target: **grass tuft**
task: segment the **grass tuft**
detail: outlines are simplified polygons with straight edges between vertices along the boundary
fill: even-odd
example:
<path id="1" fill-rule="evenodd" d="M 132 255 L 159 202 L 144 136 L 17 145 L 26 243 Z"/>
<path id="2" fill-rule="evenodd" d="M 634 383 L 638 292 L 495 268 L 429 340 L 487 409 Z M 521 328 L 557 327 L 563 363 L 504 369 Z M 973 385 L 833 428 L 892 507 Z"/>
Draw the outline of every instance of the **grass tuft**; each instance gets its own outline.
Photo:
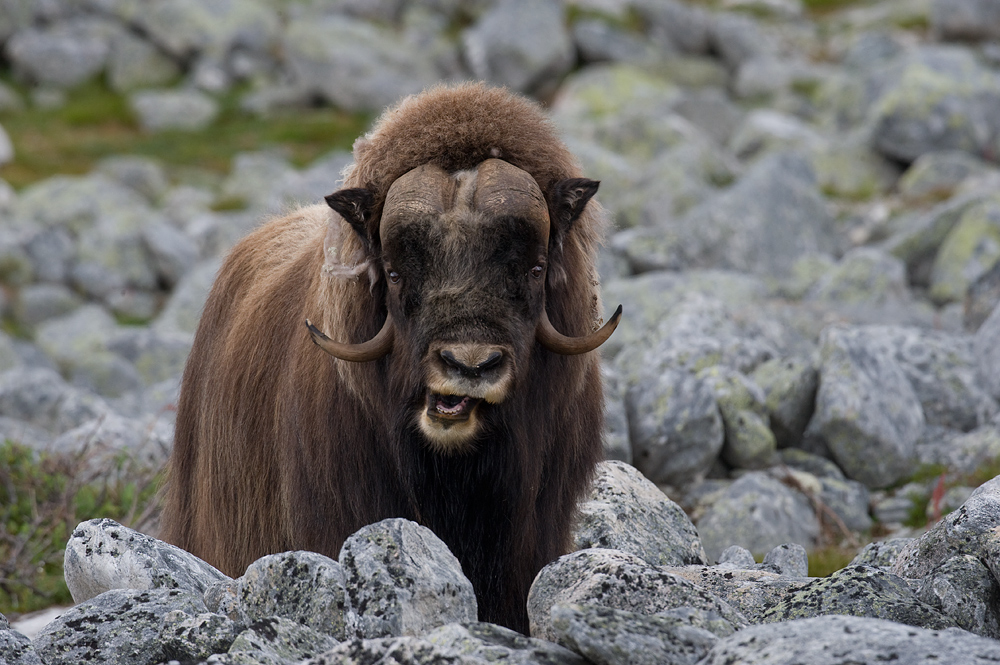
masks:
<path id="1" fill-rule="evenodd" d="M 154 497 L 161 479 L 160 472 L 137 463 L 125 454 L 116 455 L 109 468 L 95 469 L 93 452 L 88 449 L 73 453 L 40 452 L 6 439 L 0 446 L 0 612 L 9 618 L 56 604 L 73 602 L 63 578 L 63 560 L 66 543 L 73 529 L 82 521 L 97 517 L 107 517 L 137 529 L 150 524 L 155 518 L 156 504 Z"/>

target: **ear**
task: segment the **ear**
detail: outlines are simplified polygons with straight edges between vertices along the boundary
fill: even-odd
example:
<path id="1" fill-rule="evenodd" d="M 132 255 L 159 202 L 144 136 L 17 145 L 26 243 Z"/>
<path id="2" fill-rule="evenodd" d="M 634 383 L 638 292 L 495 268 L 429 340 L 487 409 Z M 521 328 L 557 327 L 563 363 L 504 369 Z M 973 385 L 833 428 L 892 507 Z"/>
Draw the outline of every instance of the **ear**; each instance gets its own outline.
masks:
<path id="1" fill-rule="evenodd" d="M 570 178 L 556 182 L 551 189 L 549 199 L 549 209 L 552 226 L 551 241 L 560 244 L 582 213 L 587 204 L 597 191 L 600 183 L 586 178 Z"/>
<path id="2" fill-rule="evenodd" d="M 375 244 L 376 237 L 373 217 L 374 195 L 371 190 L 364 188 L 340 189 L 324 199 L 330 207 L 349 223 L 361 239 L 366 249 L 371 251 Z"/>

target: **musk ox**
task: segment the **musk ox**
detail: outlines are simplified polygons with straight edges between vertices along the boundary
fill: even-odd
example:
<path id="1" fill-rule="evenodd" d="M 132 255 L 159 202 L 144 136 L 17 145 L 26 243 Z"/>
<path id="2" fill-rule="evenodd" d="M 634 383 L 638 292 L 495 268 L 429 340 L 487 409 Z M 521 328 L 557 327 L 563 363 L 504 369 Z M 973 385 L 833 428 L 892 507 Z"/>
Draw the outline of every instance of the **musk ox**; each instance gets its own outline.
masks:
<path id="1" fill-rule="evenodd" d="M 388 110 L 356 145 L 343 188 L 327 197 L 327 205 L 308 206 L 265 224 L 239 243 L 224 262 L 206 304 L 183 378 L 162 523 L 164 538 L 235 576 L 262 555 L 301 548 L 336 557 L 345 538 L 361 527 L 388 517 L 405 517 L 431 528 L 455 553 L 476 590 L 481 619 L 527 631 L 526 594 L 537 571 L 567 550 L 575 506 L 602 454 L 603 397 L 596 348 L 613 332 L 622 308 L 602 328 L 595 256 L 604 218 L 592 197 L 599 184 L 584 177 L 538 105 L 506 91 L 477 84 L 433 88 Z"/>

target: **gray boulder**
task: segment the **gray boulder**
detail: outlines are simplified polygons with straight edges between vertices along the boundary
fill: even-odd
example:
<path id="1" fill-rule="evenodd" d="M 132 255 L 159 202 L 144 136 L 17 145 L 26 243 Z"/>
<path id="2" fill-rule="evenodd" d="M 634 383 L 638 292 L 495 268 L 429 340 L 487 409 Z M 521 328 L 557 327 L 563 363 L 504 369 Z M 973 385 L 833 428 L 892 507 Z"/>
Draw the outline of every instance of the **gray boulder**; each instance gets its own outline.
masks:
<path id="1" fill-rule="evenodd" d="M 701 589 L 712 593 L 731 605 L 751 623 L 758 623 L 767 611 L 809 583 L 808 579 L 782 576 L 769 566 L 754 563 L 753 557 L 747 550 L 742 549 L 750 563 L 733 564 L 731 559 L 723 564 L 721 560 L 718 566 L 689 566 L 678 568 L 667 568 L 666 571 L 685 579 Z M 709 626 L 703 626 L 723 638 L 727 633 L 717 631 Z"/>
<path id="2" fill-rule="evenodd" d="M 900 194 L 910 200 L 946 198 L 951 196 L 966 179 L 984 174 L 993 169 L 988 163 L 972 154 L 961 150 L 944 150 L 924 153 L 917 158 L 900 178 L 897 187 Z"/>
<path id="3" fill-rule="evenodd" d="M 833 249 L 832 232 L 833 220 L 818 189 L 812 168 L 805 158 L 795 153 L 774 153 L 754 163 L 741 179 L 728 190 L 696 207 L 678 220 L 672 236 L 660 241 L 674 243 L 684 266 L 729 269 L 776 277 L 788 276 L 795 261 L 803 255 L 828 252 Z"/>
<path id="4" fill-rule="evenodd" d="M 290 620 L 338 640 L 345 639 L 346 632 L 347 595 L 344 570 L 338 562 L 317 553 L 301 551 L 293 551 L 262 557 L 249 566 L 243 576 L 230 582 L 222 582 L 206 592 L 206 601 L 210 610 L 217 611 L 246 626 L 274 617 Z"/>
<path id="5" fill-rule="evenodd" d="M 977 360 L 978 374 L 980 380 L 986 389 L 995 399 L 1000 400 L 1000 304 L 998 304 L 976 332 L 972 341 L 972 348 L 974 356 Z"/>
<path id="6" fill-rule="evenodd" d="M 393 518 L 364 527 L 346 540 L 338 558 L 345 574 L 348 597 L 348 633 L 367 638 L 421 634 L 436 627 L 449 623 L 474 621 L 477 617 L 477 602 L 471 582 L 466 578 L 457 559 L 437 536 L 427 528 L 405 519 Z"/>
<path id="7" fill-rule="evenodd" d="M 828 577 L 815 579 L 765 612 L 760 619 L 763 623 L 780 622 L 829 614 L 838 614 L 879 618 L 919 627 L 939 630 L 958 625 L 954 621 L 918 598 L 904 580 L 880 568 L 853 566 L 837 571 Z"/>
<path id="8" fill-rule="evenodd" d="M 654 664 L 665 663 L 680 665 L 695 665 L 719 639 L 715 634 L 674 617 L 651 616 L 599 606 L 557 605 L 551 609 L 552 623 L 558 642 L 596 665 Z"/>
<path id="9" fill-rule="evenodd" d="M 108 84 L 114 90 L 120 93 L 141 88 L 165 86 L 180 77 L 181 69 L 178 63 L 147 40 L 127 32 L 121 32 L 113 37 L 110 44 L 110 51 L 108 55 L 106 73 Z"/>
<path id="10" fill-rule="evenodd" d="M 981 386 L 977 370 L 982 367 L 982 358 L 975 355 L 974 348 L 968 337 L 935 330 L 885 326 L 868 328 L 872 337 L 884 340 L 892 351 L 895 360 L 905 373 L 922 407 L 926 424 L 964 431 L 970 431 L 988 422 L 998 410 L 997 402 Z"/>
<path id="11" fill-rule="evenodd" d="M 574 64 L 575 54 L 572 41 L 566 25 L 562 3 L 553 1 L 501 0 L 482 16 L 477 23 L 462 34 L 465 57 L 475 77 L 509 87 L 522 92 L 535 92 L 552 89 L 554 85 Z"/>
<path id="12" fill-rule="evenodd" d="M 475 659 L 479 662 L 501 662 L 513 665 L 530 665 L 536 663 L 546 663 L 552 665 L 585 665 L 586 661 L 578 655 L 567 649 L 549 641 L 527 637 L 517 632 L 494 624 L 474 622 L 464 624 L 452 623 L 438 628 L 426 634 L 423 639 L 435 646 L 461 656 Z"/>
<path id="13" fill-rule="evenodd" d="M 114 589 L 103 593 L 68 610 L 41 630 L 34 640 L 35 648 L 46 665 L 75 665 L 95 658 L 95 647 L 100 650 L 99 657 L 102 662 L 112 662 L 124 665 L 148 665 L 166 659 L 159 636 L 165 616 L 172 611 L 179 610 L 194 615 L 204 612 L 205 606 L 200 595 L 185 590 L 160 588 L 149 590 Z"/>
<path id="14" fill-rule="evenodd" d="M 822 275 L 803 297 L 807 300 L 828 302 L 847 305 L 865 304 L 879 306 L 891 301 L 904 302 L 910 298 L 904 261 L 878 248 L 870 247 L 858 247 L 847 252 L 833 269 Z"/>
<path id="15" fill-rule="evenodd" d="M 416 93 L 436 82 L 440 75 L 424 51 L 414 50 L 389 29 L 382 28 L 371 23 L 336 15 L 327 15 L 322 17 L 308 16 L 292 20 L 285 29 L 283 43 L 289 69 L 299 86 L 323 97 L 337 107 L 352 111 L 380 109 L 406 95 Z"/>
<path id="16" fill-rule="evenodd" d="M 698 376 L 709 381 L 724 425 L 725 438 L 721 454 L 723 460 L 732 467 L 744 469 L 767 468 L 777 461 L 777 446 L 775 436 L 771 430 L 762 390 L 742 373 L 720 366 L 703 369 Z"/>
<path id="17" fill-rule="evenodd" d="M 13 308 L 13 314 L 18 322 L 29 327 L 34 327 L 47 320 L 68 315 L 81 306 L 83 302 L 79 295 L 71 289 L 63 284 L 43 283 L 24 285 L 18 291 L 17 298 Z"/>
<path id="18" fill-rule="evenodd" d="M 246 662 L 265 665 L 283 665 L 287 663 L 296 663 L 328 651 L 338 646 L 338 641 L 329 635 L 315 630 L 307 626 L 283 617 L 268 617 L 256 621 L 234 639 L 227 653 L 234 657 L 229 662 Z"/>
<path id="19" fill-rule="evenodd" d="M 870 112 L 870 120 L 873 124 L 872 141 L 875 148 L 890 158 L 905 162 L 911 162 L 926 152 L 948 149 L 960 149 L 975 154 L 995 154 L 997 150 L 996 137 L 1000 128 L 1000 77 L 978 63 L 971 51 L 953 47 L 934 46 L 922 48 L 909 58 L 892 89 L 884 94 Z"/>
<path id="20" fill-rule="evenodd" d="M 970 41 L 1000 39 L 1000 9 L 995 2 L 988 0 L 935 0 L 931 3 L 930 24 L 934 33 L 944 39 L 949 40 Z"/>
<path id="21" fill-rule="evenodd" d="M 200 661 L 213 655 L 227 652 L 235 639 L 241 632 L 239 624 L 224 616 L 212 613 L 205 613 L 191 615 L 181 610 L 174 610 L 164 616 L 161 637 L 164 656 L 169 659 L 183 661 Z"/>
<path id="22" fill-rule="evenodd" d="M 724 427 L 710 382 L 684 370 L 667 370 L 655 376 L 643 377 L 628 390 L 625 403 L 635 466 L 654 483 L 684 485 L 707 473 L 722 448 L 724 441 Z"/>
<path id="23" fill-rule="evenodd" d="M 109 41 L 116 28 L 114 23 L 89 17 L 82 17 L 44 27 L 28 28 L 17 32 L 6 44 L 6 53 L 18 75 L 42 86 L 69 88 L 76 86 L 94 77 L 103 70 L 109 54 Z"/>
<path id="24" fill-rule="evenodd" d="M 877 619 L 835 615 L 753 626 L 717 642 L 700 665 L 724 665 L 730 663 L 753 663 L 757 665 L 793 665 L 800 662 L 815 665 L 840 665 L 847 662 L 869 665 L 891 661 L 921 665 L 942 664 L 985 665 L 1000 658 L 1000 646 L 994 641 L 957 630 L 930 630 Z"/>
<path id="25" fill-rule="evenodd" d="M 736 544 L 753 552 L 763 553 L 785 543 L 797 543 L 811 549 L 818 541 L 821 528 L 815 510 L 806 496 L 794 490 L 763 472 L 748 472 L 730 485 L 698 520 L 697 526 L 710 561 L 716 561 L 725 548 Z"/>
<path id="26" fill-rule="evenodd" d="M 597 548 L 614 549 L 636 555 L 653 566 L 701 564 L 708 563 L 696 529 L 682 509 L 630 465 L 615 461 L 607 461 L 599 465 L 590 495 L 580 504 L 573 536 L 575 549 Z"/>
<path id="27" fill-rule="evenodd" d="M 196 331 L 202 310 L 221 264 L 220 259 L 211 259 L 200 263 L 180 279 L 158 316 L 151 324 L 151 329 L 158 333 L 167 334 L 180 332 L 192 335 Z"/>
<path id="28" fill-rule="evenodd" d="M 963 305 L 963 328 L 971 334 L 975 334 L 1000 302 L 1000 261 L 989 270 L 978 277 L 968 288 Z"/>
<path id="29" fill-rule="evenodd" d="M 207 128 L 219 113 L 218 103 L 210 96 L 197 90 L 181 90 L 148 90 L 132 93 L 129 98 L 131 108 L 135 114 L 141 127 L 147 131 L 154 132 L 168 130 L 179 130 L 198 131 Z"/>
<path id="30" fill-rule="evenodd" d="M 900 553 L 914 538 L 900 537 L 882 541 L 878 541 L 867 544 L 848 565 L 848 567 L 858 566 L 877 567 L 890 571 Z"/>
<path id="31" fill-rule="evenodd" d="M 57 372 L 52 369 L 43 367 L 18 367 L 0 374 L 0 415 L 21 420 L 55 434 L 71 429 L 108 413 L 110 408 L 103 399 L 89 392 L 80 390 L 67 384 Z"/>
<path id="32" fill-rule="evenodd" d="M 42 661 L 38 655 L 31 640 L 22 633 L 17 630 L 12 629 L 8 621 L 4 615 L 0 614 L 0 653 L 9 665 L 42 665 Z"/>
<path id="33" fill-rule="evenodd" d="M 995 478 L 976 489 L 961 508 L 945 516 L 927 532 L 907 545 L 900 553 L 891 571 L 903 577 L 921 579 L 954 556 L 967 554 L 976 557 L 988 567 L 995 577 L 1000 570 L 1000 534 L 997 529 L 1000 524 L 1000 479 Z"/>
<path id="34" fill-rule="evenodd" d="M 832 326 L 822 331 L 820 385 L 817 393 L 815 414 L 809 426 L 810 431 L 822 439 L 846 475 L 871 487 L 883 487 L 898 480 L 911 470 L 915 459 L 915 445 L 925 425 L 923 409 L 907 375 L 895 359 L 895 353 L 879 330 L 862 327 Z"/>
<path id="35" fill-rule="evenodd" d="M 771 358 L 757 366 L 749 377 L 764 392 L 764 400 L 771 429 L 780 448 L 793 446 L 800 441 L 812 415 L 814 407 L 819 375 L 813 363 L 805 358 L 791 357 Z"/>
<path id="36" fill-rule="evenodd" d="M 976 634 L 996 639 L 1000 638 L 1000 613 L 997 609 L 1000 605 L 1000 587 L 990 571 L 977 557 L 966 554 L 950 558 L 922 578 L 915 592 L 918 598 L 955 621 L 958 626 Z"/>
<path id="37" fill-rule="evenodd" d="M 724 619 L 738 629 L 746 625 L 746 619 L 727 603 L 711 593 L 661 568 L 651 566 L 642 559 L 619 551 L 595 548 L 580 551 L 563 556 L 543 568 L 536 577 L 528 595 L 528 612 L 532 636 L 552 640 L 557 637 L 552 624 L 551 609 L 558 604 L 595 605 L 645 614 L 654 614 L 666 610 L 688 606 L 708 612 L 713 619 Z"/>
<path id="38" fill-rule="evenodd" d="M 110 3 L 109 8 L 122 19 L 137 26 L 161 50 L 179 60 L 189 60 L 200 53 L 224 54 L 238 46 L 255 53 L 276 46 L 280 25 L 277 13 L 265 3 L 257 0 L 162 0 L 147 7 L 129 2 Z"/>
<path id="39" fill-rule="evenodd" d="M 79 524 L 68 541 L 64 559 L 65 579 L 75 602 L 81 603 L 112 589 L 146 590 L 159 589 L 179 589 L 201 595 L 212 584 L 229 578 L 205 562 L 184 550 L 123 526 L 110 519 L 93 519 Z"/>
<path id="40" fill-rule="evenodd" d="M 993 197 L 976 203 L 963 210 L 957 221 L 944 238 L 933 261 L 930 274 L 930 297 L 939 304 L 963 300 L 972 284 L 1000 262 L 1000 199 Z"/>
<path id="41" fill-rule="evenodd" d="M 408 636 L 369 639 L 355 639 L 345 642 L 322 654 L 301 662 L 299 665 L 361 665 L 365 663 L 400 663 L 433 663 L 437 665 L 481 665 L 482 661 L 474 656 L 464 655 L 446 646 L 439 646 L 423 638 Z"/>

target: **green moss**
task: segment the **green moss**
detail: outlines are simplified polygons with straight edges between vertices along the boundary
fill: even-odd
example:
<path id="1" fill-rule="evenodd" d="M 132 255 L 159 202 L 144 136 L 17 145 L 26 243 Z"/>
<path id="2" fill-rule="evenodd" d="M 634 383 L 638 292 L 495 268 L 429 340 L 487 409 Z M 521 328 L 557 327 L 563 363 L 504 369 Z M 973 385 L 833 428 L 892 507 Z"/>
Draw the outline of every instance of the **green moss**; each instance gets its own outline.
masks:
<path id="1" fill-rule="evenodd" d="M 91 171 L 99 160 L 115 154 L 135 154 L 160 160 L 169 170 L 186 168 L 193 164 L 218 173 L 228 173 L 233 156 L 240 152 L 276 147 L 286 150 L 294 164 L 302 166 L 334 149 L 347 149 L 369 124 L 371 117 L 365 114 L 349 113 L 327 108 L 306 109 L 279 113 L 264 119 L 247 114 L 238 109 L 243 90 L 237 90 L 220 99 L 222 111 L 210 128 L 198 132 L 176 131 L 146 133 L 138 126 L 125 98 L 96 81 L 69 92 L 65 105 L 55 109 L 32 108 L 0 114 L 0 121 L 11 137 L 15 150 L 14 161 L 0 169 L 0 175 L 17 189 L 56 174 L 82 174 Z"/>
<path id="2" fill-rule="evenodd" d="M 245 198 L 238 196 L 230 196 L 217 199 L 211 206 L 211 210 L 218 212 L 243 210 L 247 208 L 249 204 Z"/>
<path id="3" fill-rule="evenodd" d="M 157 471 L 141 467 L 122 454 L 98 472 L 87 453 L 61 454 L 36 451 L 8 440 L 0 444 L 0 591 L 0 612 L 9 617 L 60 603 L 73 602 L 63 579 L 63 559 L 65 546 L 71 532 L 79 522 L 96 517 L 108 517 L 126 524 L 139 522 L 152 506 L 160 477 Z"/>
<path id="4" fill-rule="evenodd" d="M 810 577 L 825 577 L 845 567 L 853 560 L 857 553 L 856 549 L 837 546 L 829 546 L 809 551 L 808 556 L 808 573 Z"/>

